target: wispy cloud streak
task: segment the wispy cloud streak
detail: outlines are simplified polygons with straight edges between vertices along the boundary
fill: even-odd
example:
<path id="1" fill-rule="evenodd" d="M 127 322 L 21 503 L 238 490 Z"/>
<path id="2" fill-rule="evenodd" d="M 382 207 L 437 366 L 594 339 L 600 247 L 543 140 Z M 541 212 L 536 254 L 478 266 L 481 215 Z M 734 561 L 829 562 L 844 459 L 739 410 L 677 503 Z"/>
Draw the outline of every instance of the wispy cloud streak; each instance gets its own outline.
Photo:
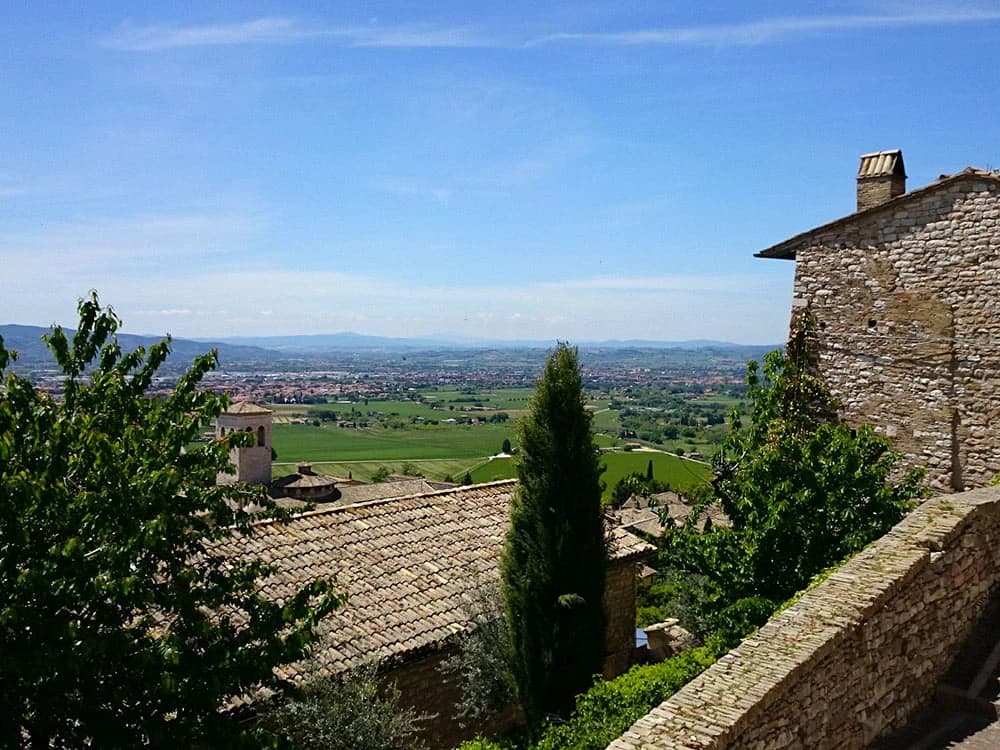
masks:
<path id="1" fill-rule="evenodd" d="M 565 32 L 546 35 L 528 42 L 528 47 L 563 42 L 583 42 L 618 45 L 713 46 L 748 46 L 768 44 L 810 34 L 904 27 L 957 25 L 1000 20 L 1000 10 L 985 9 L 965 10 L 940 10 L 895 14 L 869 15 L 843 15 L 771 18 L 735 24 L 641 29 L 618 32 Z"/>
<path id="2" fill-rule="evenodd" d="M 296 18 L 266 17 L 252 20 L 222 24 L 177 26 L 173 25 L 157 25 L 138 27 L 125 26 L 101 40 L 104 47 L 123 51 L 149 52 L 198 47 L 252 45 L 294 44 L 318 41 L 333 41 L 352 47 L 419 48 L 475 47 L 493 46 L 493 42 L 479 35 L 469 28 L 420 25 L 383 26 L 375 24 L 367 26 L 320 26 L 306 25 Z"/>
<path id="3" fill-rule="evenodd" d="M 292 17 L 266 17 L 223 24 L 124 26 L 102 39 L 103 46 L 121 51 L 150 52 L 199 47 L 253 45 L 298 44 L 322 41 L 350 47 L 399 48 L 532 47 L 573 42 L 615 45 L 706 46 L 749 46 L 769 44 L 807 35 L 905 27 L 962 25 L 1000 20 L 1000 8 L 935 8 L 896 13 L 775 17 L 732 24 L 666 27 L 605 32 L 567 31 L 552 33 L 519 42 L 486 36 L 472 27 L 445 27 L 426 24 L 337 26 L 309 24 Z"/>

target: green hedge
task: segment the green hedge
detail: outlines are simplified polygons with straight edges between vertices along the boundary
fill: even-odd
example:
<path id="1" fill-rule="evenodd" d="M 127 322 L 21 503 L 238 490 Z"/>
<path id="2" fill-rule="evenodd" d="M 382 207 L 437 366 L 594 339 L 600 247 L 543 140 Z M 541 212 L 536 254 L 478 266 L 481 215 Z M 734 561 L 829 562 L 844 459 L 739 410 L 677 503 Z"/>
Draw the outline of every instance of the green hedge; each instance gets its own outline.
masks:
<path id="1" fill-rule="evenodd" d="M 576 706 L 569 720 L 564 723 L 549 725 L 535 746 L 533 750 L 601 750 L 621 735 L 637 720 L 671 696 L 684 685 L 711 665 L 718 658 L 718 649 L 708 646 L 686 651 L 661 663 L 634 667 L 622 676 L 606 682 L 600 681 L 577 698 Z M 496 750 L 487 745 L 478 748 L 472 747 L 467 750 Z"/>
<path id="2" fill-rule="evenodd" d="M 726 649 L 722 644 L 691 649 L 658 664 L 637 666 L 615 679 L 608 681 L 599 680 L 586 692 L 577 697 L 575 709 L 567 722 L 547 726 L 538 741 L 524 750 L 601 750 L 624 733 L 634 722 L 671 696 L 684 685 L 710 666 Z M 499 741 L 477 738 L 459 745 L 458 750 L 509 750 L 513 745 Z"/>

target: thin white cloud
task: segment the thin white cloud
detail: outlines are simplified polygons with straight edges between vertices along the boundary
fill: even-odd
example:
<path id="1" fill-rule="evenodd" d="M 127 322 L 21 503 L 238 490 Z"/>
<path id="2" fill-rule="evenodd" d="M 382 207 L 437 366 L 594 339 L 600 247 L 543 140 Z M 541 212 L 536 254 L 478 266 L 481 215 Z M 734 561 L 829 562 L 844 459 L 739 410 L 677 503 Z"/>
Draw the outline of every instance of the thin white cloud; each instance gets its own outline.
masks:
<path id="1" fill-rule="evenodd" d="M 360 47 L 435 48 L 464 47 L 488 47 L 497 46 L 497 42 L 481 36 L 472 29 L 463 27 L 438 28 L 421 25 L 383 28 L 375 26 L 360 29 L 352 29 L 350 35 L 354 46 Z"/>
<path id="2" fill-rule="evenodd" d="M 442 187 L 429 187 L 414 184 L 398 178 L 383 178 L 375 181 L 375 185 L 378 189 L 391 194 L 404 197 L 411 197 L 431 200 L 438 203 L 447 203 L 453 194 L 450 189 Z"/>
<path id="3" fill-rule="evenodd" d="M 180 26 L 176 25 L 123 26 L 102 40 L 103 47 L 124 51 L 149 52 L 198 47 L 283 44 L 293 44 L 317 41 L 338 41 L 343 45 L 357 47 L 414 48 L 434 48 L 494 46 L 494 42 L 478 35 L 473 29 L 461 27 L 443 27 L 420 24 L 416 25 L 382 26 L 375 24 L 364 26 L 329 26 L 305 24 L 298 19 L 283 17 L 266 17 L 246 21 L 218 24 Z"/>
<path id="4" fill-rule="evenodd" d="M 0 198 L 9 198 L 20 197 L 29 194 L 29 189 L 12 175 L 5 173 L 0 173 Z"/>
<path id="5" fill-rule="evenodd" d="M 409 48 L 453 48 L 515 46 L 514 40 L 487 36 L 473 27 L 418 24 L 387 26 L 378 24 L 342 26 L 307 23 L 294 17 L 264 17 L 255 19 L 216 24 L 190 25 L 161 24 L 145 26 L 124 25 L 101 40 L 104 47 L 123 51 L 149 52 L 198 47 L 250 45 L 295 44 L 322 41 L 338 43 L 350 47 Z M 573 42 L 620 45 L 703 46 L 749 46 L 773 43 L 806 35 L 904 27 L 960 25 L 1000 20 L 1000 9 L 980 7 L 918 6 L 907 10 L 881 13 L 775 17 L 730 24 L 679 26 L 596 32 L 562 31 L 524 40 L 519 45 L 528 47 Z"/>
<path id="6" fill-rule="evenodd" d="M 103 40 L 104 46 L 125 51 L 155 51 L 187 47 L 290 43 L 308 40 L 316 36 L 315 32 L 301 27 L 293 18 L 261 18 L 254 20 L 224 24 L 189 26 L 156 25 L 139 27 L 124 26 Z"/>
<path id="7" fill-rule="evenodd" d="M 209 214 L 159 215 L 154 214 L 127 218 L 96 219 L 48 225 L 40 231 L 0 234 L 0 254 L 8 265 L 26 274 L 33 269 L 50 278 L 64 276 L 71 277 L 112 272 L 116 274 L 145 273 L 152 269 L 174 270 L 178 263 L 222 261 L 241 249 L 242 245 L 257 229 L 257 219 L 241 215 Z"/>
<path id="8" fill-rule="evenodd" d="M 146 315 L 166 317 L 189 316 L 193 314 L 191 309 L 185 308 L 179 309 L 174 308 L 170 309 L 164 309 L 149 311 L 140 311 L 140 314 Z"/>
<path id="9" fill-rule="evenodd" d="M 583 42 L 618 45 L 713 46 L 743 46 L 762 45 L 811 34 L 905 27 L 958 25 L 1000 20 L 1000 9 L 938 9 L 888 14 L 781 17 L 731 24 L 640 29 L 616 32 L 564 32 L 545 35 L 528 42 L 529 46 L 566 42 Z"/>
<path id="10" fill-rule="evenodd" d="M 702 291 L 727 292 L 746 288 L 752 280 L 744 277 L 729 275 L 671 275 L 667 276 L 629 277 L 608 276 L 540 283 L 536 285 L 547 292 L 554 289 L 567 290 L 578 290 L 614 292 L 627 291 L 639 292 Z"/>

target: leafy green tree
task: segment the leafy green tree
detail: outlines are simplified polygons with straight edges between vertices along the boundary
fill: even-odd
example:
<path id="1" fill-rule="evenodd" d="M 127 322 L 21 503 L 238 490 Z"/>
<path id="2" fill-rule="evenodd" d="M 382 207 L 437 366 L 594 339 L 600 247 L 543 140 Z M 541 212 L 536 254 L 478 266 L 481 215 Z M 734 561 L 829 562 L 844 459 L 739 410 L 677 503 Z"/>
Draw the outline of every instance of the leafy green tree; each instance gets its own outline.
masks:
<path id="1" fill-rule="evenodd" d="M 400 471 L 401 474 L 405 476 L 418 477 L 423 477 L 423 474 L 413 463 L 407 462 L 403 464 L 403 465 Z"/>
<path id="2" fill-rule="evenodd" d="M 79 303 L 80 324 L 71 338 L 58 326 L 45 339 L 64 378 L 61 398 L 54 398 L 8 369 L 15 355 L 0 344 L 0 635 L 0 747 L 255 747 L 269 744 L 266 732 L 248 729 L 225 710 L 232 699 L 265 688 L 281 692 L 288 687 L 273 674 L 273 666 L 302 658 L 312 640 L 314 623 L 339 603 L 326 581 L 317 582 L 279 605 L 258 595 L 258 580 L 270 570 L 259 561 L 222 558 L 217 545 L 235 534 L 252 534 L 254 519 L 279 514 L 260 487 L 215 484 L 216 474 L 227 467 L 229 449 L 253 438 L 236 432 L 219 441 L 195 444 L 199 431 L 227 406 L 227 397 L 197 389 L 202 377 L 217 364 L 215 353 L 198 358 L 165 397 L 146 395 L 170 349 L 169 340 L 124 354 L 115 337 L 120 320 L 93 295 Z M 243 511 L 243 507 L 264 507 L 262 514 Z"/>
<path id="3" fill-rule="evenodd" d="M 816 372 L 808 322 L 790 338 L 786 352 L 770 352 L 759 369 L 752 361 L 747 372 L 750 417 L 746 424 L 737 409 L 731 413 L 732 430 L 714 461 L 713 491 L 732 522 L 732 528 L 715 528 L 701 536 L 688 529 L 668 534 L 668 558 L 709 577 L 718 586 L 715 608 L 728 628 L 747 612 L 766 619 L 767 601 L 772 609 L 809 584 L 811 579 L 888 531 L 911 508 L 913 499 L 922 495 L 922 471 L 912 470 L 895 480 L 898 457 L 890 449 L 890 443 L 866 425 L 855 429 L 836 420 L 836 405 Z"/>
<path id="4" fill-rule="evenodd" d="M 652 482 L 654 479 L 654 471 L 653 462 L 651 458 L 647 464 L 645 478 L 647 482 Z"/>
<path id="5" fill-rule="evenodd" d="M 633 494 L 648 498 L 654 494 L 671 489 L 669 484 L 649 478 L 648 466 L 646 473 L 632 472 L 618 480 L 611 492 L 610 501 L 611 507 L 620 508 Z"/>
<path id="6" fill-rule="evenodd" d="M 502 576 L 506 615 L 512 643 L 511 668 L 519 701 L 530 725 L 535 726 L 548 714 L 569 715 L 575 695 L 588 687 L 594 674 L 601 670 L 604 647 L 604 615 L 602 601 L 605 579 L 606 547 L 601 495 L 600 469 L 592 438 L 590 414 L 587 409 L 575 350 L 561 343 L 549 359 L 532 398 L 530 412 L 520 425 L 519 483 L 512 501 L 510 523 L 502 560 Z"/>
<path id="7" fill-rule="evenodd" d="M 473 484 L 472 477 L 470 471 L 466 471 L 462 478 L 461 484 L 467 486 Z"/>
<path id="8" fill-rule="evenodd" d="M 505 454 L 511 454 L 512 450 L 511 441 L 506 438 L 503 440 L 501 452 Z"/>
<path id="9" fill-rule="evenodd" d="M 373 475 L 371 481 L 374 483 L 381 483 L 387 481 L 391 473 L 388 467 L 380 465 Z"/>

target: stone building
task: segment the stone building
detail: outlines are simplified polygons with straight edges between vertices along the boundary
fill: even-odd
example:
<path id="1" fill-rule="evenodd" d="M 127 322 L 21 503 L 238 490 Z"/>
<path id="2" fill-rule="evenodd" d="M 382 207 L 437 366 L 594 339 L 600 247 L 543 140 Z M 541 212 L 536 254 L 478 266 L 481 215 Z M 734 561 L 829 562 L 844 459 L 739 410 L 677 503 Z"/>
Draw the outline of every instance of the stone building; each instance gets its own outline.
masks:
<path id="1" fill-rule="evenodd" d="M 261 406 L 245 401 L 241 401 L 231 405 L 227 410 L 216 418 L 215 431 L 216 439 L 234 431 L 251 433 L 255 438 L 252 446 L 233 448 L 230 453 L 230 462 L 235 468 L 235 473 L 219 473 L 217 480 L 220 484 L 239 482 L 245 482 L 268 485 L 271 481 L 272 467 L 272 411 Z"/>
<path id="2" fill-rule="evenodd" d="M 909 465 L 927 467 L 929 485 L 937 491 L 955 491 L 984 484 L 1000 471 L 1000 294 L 1000 173 L 971 168 L 941 178 L 925 187 L 906 192 L 903 158 L 899 150 L 862 155 L 857 178 L 857 212 L 797 235 L 757 253 L 757 257 L 796 261 L 792 320 L 807 309 L 814 317 L 821 370 L 849 423 L 869 422 L 890 439 Z"/>
<path id="3" fill-rule="evenodd" d="M 354 667 L 374 661 L 390 679 L 395 680 L 405 703 L 435 715 L 426 731 L 435 746 L 449 747 L 466 734 L 453 715 L 459 689 L 437 669 L 462 634 L 472 627 L 470 611 L 478 587 L 497 579 L 515 479 L 346 505 L 331 505 L 295 516 L 288 523 L 264 522 L 257 525 L 252 536 L 231 538 L 221 545 L 222 552 L 234 556 L 252 555 L 275 567 L 277 572 L 262 583 L 264 595 L 283 600 L 317 577 L 333 577 L 340 592 L 347 594 L 347 603 L 322 621 L 310 659 L 278 669 L 282 676 L 300 683 L 319 678 L 333 678 Z M 605 594 L 606 617 L 605 675 L 618 675 L 630 666 L 635 646 L 636 575 L 639 561 L 655 549 L 633 535 L 617 528 L 613 533 Z"/>

